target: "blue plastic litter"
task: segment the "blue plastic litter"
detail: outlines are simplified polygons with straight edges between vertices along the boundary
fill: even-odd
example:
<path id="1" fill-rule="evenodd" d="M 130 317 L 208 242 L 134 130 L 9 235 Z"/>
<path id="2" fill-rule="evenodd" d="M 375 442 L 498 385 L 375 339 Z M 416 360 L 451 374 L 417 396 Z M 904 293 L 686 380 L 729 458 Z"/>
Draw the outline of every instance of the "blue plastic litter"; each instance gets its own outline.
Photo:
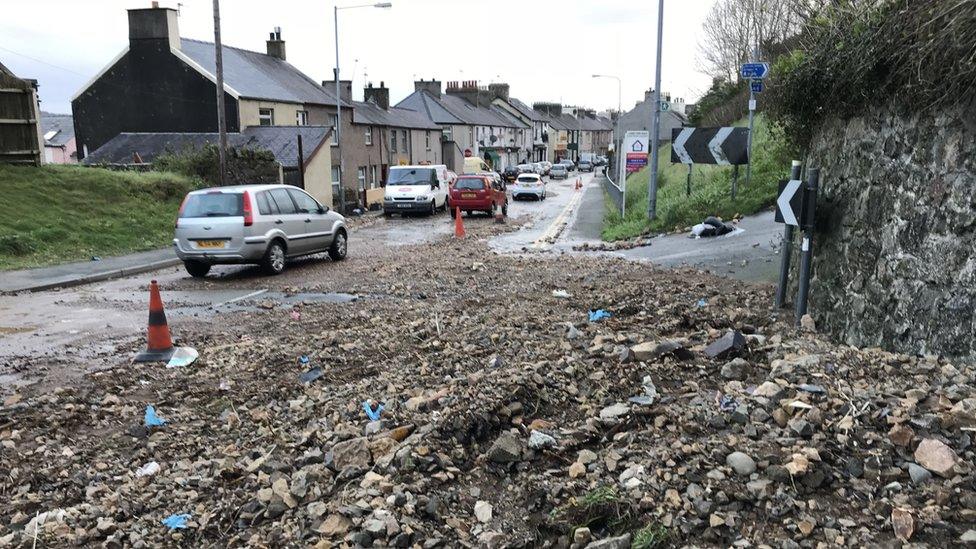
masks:
<path id="1" fill-rule="evenodd" d="M 187 528 L 186 522 L 191 519 L 191 514 L 173 514 L 160 521 L 166 526 L 172 530 L 179 529 L 183 529 Z"/>
<path id="2" fill-rule="evenodd" d="M 724 412 L 732 412 L 736 410 L 739 405 L 735 398 L 729 395 L 722 395 L 717 399 L 720 410 Z"/>
<path id="3" fill-rule="evenodd" d="M 369 401 L 364 401 L 362 404 L 364 411 L 371 421 L 376 421 L 380 419 L 381 414 L 384 409 L 384 404 L 378 404 L 374 410 L 370 405 Z"/>
<path id="4" fill-rule="evenodd" d="M 703 298 L 700 298 L 696 303 L 696 307 L 699 308 L 703 308 L 707 306 L 707 300 Z"/>
<path id="5" fill-rule="evenodd" d="M 589 313 L 589 322 L 596 322 L 607 318 L 611 318 L 612 314 L 609 312 L 602 309 L 595 310 L 591 310 Z"/>
<path id="6" fill-rule="evenodd" d="M 299 376 L 300 380 L 304 383 L 310 383 L 315 380 L 319 378 L 324 374 L 321 368 L 315 367 L 305 372 Z"/>
<path id="7" fill-rule="evenodd" d="M 146 426 L 151 427 L 161 426 L 165 424 L 166 420 L 158 416 L 153 406 L 149 405 L 146 407 L 144 420 Z"/>
<path id="8" fill-rule="evenodd" d="M 304 365 L 305 365 L 309 364 L 310 360 L 309 356 L 303 355 L 299 358 L 299 362 Z"/>

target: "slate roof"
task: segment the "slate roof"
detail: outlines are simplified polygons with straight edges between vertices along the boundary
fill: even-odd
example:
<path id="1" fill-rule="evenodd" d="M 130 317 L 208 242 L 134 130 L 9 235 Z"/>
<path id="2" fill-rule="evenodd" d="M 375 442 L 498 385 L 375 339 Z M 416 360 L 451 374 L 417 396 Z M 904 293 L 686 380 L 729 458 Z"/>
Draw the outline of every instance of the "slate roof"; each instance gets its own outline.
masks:
<path id="1" fill-rule="evenodd" d="M 533 109 L 528 105 L 515 98 L 509 98 L 507 102 L 518 112 L 530 120 L 535 121 L 544 121 L 545 117 L 542 113 Z"/>
<path id="2" fill-rule="evenodd" d="M 353 123 L 413 129 L 440 130 L 440 126 L 419 112 L 405 108 L 395 107 L 385 110 L 372 101 L 365 102 L 353 102 Z"/>
<path id="3" fill-rule="evenodd" d="M 328 105 L 336 105 L 335 94 L 312 79 L 287 62 L 267 54 L 226 46 L 222 48 L 225 84 L 246 98 Z M 180 51 L 211 74 L 215 74 L 215 48 L 213 43 L 182 38 Z"/>
<path id="4" fill-rule="evenodd" d="M 463 98 L 448 94 L 442 94 L 439 98 L 424 89 L 411 94 L 398 103 L 397 107 L 410 109 L 426 115 L 428 119 L 440 124 L 456 124 L 507 127 L 522 129 L 530 127 L 513 117 L 497 106 L 485 107 L 477 107 Z"/>
<path id="5" fill-rule="evenodd" d="M 219 138 L 218 133 L 120 133 L 85 158 L 84 163 L 89 164 L 129 165 L 136 164 L 133 154 L 138 153 L 143 163 L 151 163 L 160 154 L 200 148 L 208 144 L 216 144 Z M 281 165 L 286 168 L 298 168 L 297 135 L 302 134 L 304 157 L 307 165 L 313 154 L 331 133 L 331 127 L 321 126 L 256 126 L 247 128 L 242 133 L 228 133 L 228 144 L 235 148 L 249 148 L 270 151 Z"/>
<path id="6" fill-rule="evenodd" d="M 60 114 L 50 113 L 41 111 L 41 125 L 42 133 L 45 137 L 45 145 L 58 147 L 66 145 L 74 136 L 73 116 L 69 114 Z M 47 139 L 48 132 L 58 132 L 49 139 Z"/>

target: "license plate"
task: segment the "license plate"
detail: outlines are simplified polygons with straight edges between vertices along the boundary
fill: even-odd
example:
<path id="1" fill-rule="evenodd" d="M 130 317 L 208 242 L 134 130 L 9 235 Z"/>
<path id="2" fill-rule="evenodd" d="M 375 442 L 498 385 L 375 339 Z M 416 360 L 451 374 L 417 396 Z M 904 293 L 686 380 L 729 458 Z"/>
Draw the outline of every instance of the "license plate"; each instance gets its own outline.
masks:
<path id="1" fill-rule="evenodd" d="M 475 193 L 461 193 L 461 198 L 467 199 L 471 199 L 476 197 Z"/>
<path id="2" fill-rule="evenodd" d="M 406 208 L 410 207 L 410 204 L 406 204 L 400 203 L 402 204 L 397 204 L 397 207 L 400 208 Z"/>
<path id="3" fill-rule="evenodd" d="M 206 248 L 210 249 L 219 248 L 225 248 L 225 241 L 219 240 L 204 240 L 202 241 L 196 241 L 197 248 Z"/>

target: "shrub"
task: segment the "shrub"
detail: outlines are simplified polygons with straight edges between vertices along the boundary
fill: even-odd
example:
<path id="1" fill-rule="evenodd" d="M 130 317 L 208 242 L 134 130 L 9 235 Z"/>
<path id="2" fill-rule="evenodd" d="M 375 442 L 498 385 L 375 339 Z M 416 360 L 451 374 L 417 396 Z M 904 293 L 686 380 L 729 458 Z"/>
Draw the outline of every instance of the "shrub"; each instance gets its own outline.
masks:
<path id="1" fill-rule="evenodd" d="M 153 162 L 154 170 L 173 172 L 200 179 L 212 186 L 219 185 L 219 160 L 218 147 L 212 143 L 199 148 L 187 148 L 181 151 L 169 151 L 156 157 Z M 232 148 L 227 151 L 226 163 L 227 167 L 227 185 L 266 183 L 276 183 L 279 179 L 279 171 L 278 164 L 270 151 L 247 148 Z"/>
<path id="2" fill-rule="evenodd" d="M 24 256 L 34 252 L 37 248 L 37 242 L 28 234 L 21 233 L 19 234 L 12 234 L 0 235 L 0 254 L 14 256 Z"/>

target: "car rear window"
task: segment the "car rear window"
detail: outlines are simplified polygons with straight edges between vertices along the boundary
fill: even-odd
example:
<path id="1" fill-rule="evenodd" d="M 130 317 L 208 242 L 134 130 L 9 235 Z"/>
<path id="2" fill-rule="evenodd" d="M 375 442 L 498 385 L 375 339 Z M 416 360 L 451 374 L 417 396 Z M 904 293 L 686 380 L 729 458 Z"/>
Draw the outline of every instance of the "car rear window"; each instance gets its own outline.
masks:
<path id="1" fill-rule="evenodd" d="M 278 211 L 282 214 L 293 214 L 298 213 L 294 203 L 290 197 L 286 189 L 282 188 L 280 189 L 273 189 L 269 191 L 269 196 L 277 206 Z"/>
<path id="2" fill-rule="evenodd" d="M 517 181 L 521 183 L 535 183 L 539 181 L 539 177 L 531 177 L 521 176 L 517 178 Z"/>
<path id="3" fill-rule="evenodd" d="M 209 192 L 198 194 L 192 194 L 188 196 L 180 214 L 180 218 L 223 217 L 234 217 L 243 215 L 242 193 Z"/>
<path id="4" fill-rule="evenodd" d="M 453 188 L 460 190 L 481 190 L 485 188 L 485 183 L 483 179 L 479 178 L 459 178 Z"/>

